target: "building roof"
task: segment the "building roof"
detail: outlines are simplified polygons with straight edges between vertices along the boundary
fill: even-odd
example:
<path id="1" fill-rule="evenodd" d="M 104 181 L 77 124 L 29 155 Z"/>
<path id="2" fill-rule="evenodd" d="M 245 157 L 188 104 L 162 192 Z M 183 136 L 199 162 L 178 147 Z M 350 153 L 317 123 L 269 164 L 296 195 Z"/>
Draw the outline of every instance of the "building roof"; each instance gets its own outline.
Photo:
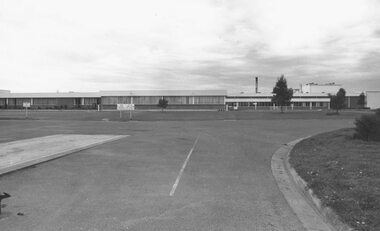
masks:
<path id="1" fill-rule="evenodd" d="M 237 98 L 241 97 L 243 98 L 248 97 L 252 98 L 253 97 L 272 97 L 273 95 L 273 93 L 254 93 L 246 92 L 243 92 L 239 93 L 232 93 L 227 95 L 227 97 L 232 97 Z"/>
<path id="2" fill-rule="evenodd" d="M 273 93 L 254 93 L 246 92 L 242 92 L 239 94 L 228 94 L 227 97 L 240 98 L 248 98 L 246 97 L 252 98 L 271 97 L 273 96 Z M 326 93 L 308 93 L 294 92 L 293 97 L 306 97 L 310 98 L 311 97 L 326 97 L 330 96 Z"/>
<path id="3" fill-rule="evenodd" d="M 228 91 L 224 90 L 132 90 L 130 91 L 100 91 L 101 96 L 226 96 Z"/>
<path id="4" fill-rule="evenodd" d="M 293 94 L 293 97 L 327 97 L 330 95 L 327 93 L 307 93 L 297 92 Z"/>
<path id="5" fill-rule="evenodd" d="M 74 98 L 89 97 L 93 98 L 100 97 L 100 96 L 99 92 L 66 92 L 62 93 L 0 93 L 0 97 L 3 98 Z"/>
<path id="6" fill-rule="evenodd" d="M 328 83 L 324 83 L 320 84 L 322 83 L 316 83 L 312 82 L 310 83 L 305 84 L 303 85 L 318 86 L 342 86 L 342 84 L 337 84 L 334 82 Z"/>
<path id="7" fill-rule="evenodd" d="M 249 92 L 231 93 L 227 93 L 227 90 L 134 90 L 130 91 L 110 91 L 88 92 L 76 92 L 42 93 L 20 93 L 0 92 L 0 98 L 99 98 L 103 96 L 225 96 L 231 98 L 263 98 L 272 97 L 274 93 L 259 93 Z M 297 98 L 298 97 L 312 98 L 313 97 L 329 97 L 328 93 L 308 93 L 294 92 L 293 97 Z M 359 96 L 361 93 L 346 92 L 346 96 Z M 369 92 L 380 92 L 378 91 L 366 91 Z"/>
<path id="8" fill-rule="evenodd" d="M 133 90 L 131 91 L 110 91 L 88 92 L 75 92 L 53 93 L 20 93 L 0 92 L 0 98 L 82 98 L 82 97 L 86 98 L 90 97 L 91 98 L 98 98 L 102 96 L 227 96 L 227 90 Z"/>

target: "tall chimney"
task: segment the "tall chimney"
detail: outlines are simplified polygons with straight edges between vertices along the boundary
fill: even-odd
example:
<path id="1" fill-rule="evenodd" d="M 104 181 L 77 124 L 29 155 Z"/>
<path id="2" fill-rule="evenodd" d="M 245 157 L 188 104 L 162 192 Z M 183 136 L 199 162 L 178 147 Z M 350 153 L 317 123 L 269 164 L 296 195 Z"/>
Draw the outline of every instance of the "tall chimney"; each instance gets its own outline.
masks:
<path id="1" fill-rule="evenodd" d="M 255 77 L 255 92 L 257 95 L 258 91 L 258 77 Z"/>

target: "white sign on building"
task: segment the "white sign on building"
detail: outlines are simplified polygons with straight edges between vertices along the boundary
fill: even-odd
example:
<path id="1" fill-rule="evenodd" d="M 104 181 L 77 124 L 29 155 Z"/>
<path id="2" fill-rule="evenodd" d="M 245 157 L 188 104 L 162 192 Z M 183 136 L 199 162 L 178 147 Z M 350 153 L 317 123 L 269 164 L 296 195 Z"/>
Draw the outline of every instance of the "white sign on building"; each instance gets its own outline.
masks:
<path id="1" fill-rule="evenodd" d="M 130 111 L 135 110 L 135 105 L 133 104 L 117 104 L 117 110 L 122 111 Z"/>
<path id="2" fill-rule="evenodd" d="M 31 104 L 30 102 L 23 102 L 23 107 L 26 108 L 30 108 Z"/>

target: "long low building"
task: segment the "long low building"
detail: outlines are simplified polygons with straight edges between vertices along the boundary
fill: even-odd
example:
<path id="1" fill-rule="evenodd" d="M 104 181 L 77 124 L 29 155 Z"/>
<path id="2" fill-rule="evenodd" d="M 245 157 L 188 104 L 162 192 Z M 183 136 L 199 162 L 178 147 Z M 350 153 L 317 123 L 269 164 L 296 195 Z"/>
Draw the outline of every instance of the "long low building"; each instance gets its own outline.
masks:
<path id="1" fill-rule="evenodd" d="M 134 104 L 136 109 L 156 109 L 159 99 L 165 98 L 169 102 L 168 109 L 213 109 L 218 110 L 224 108 L 227 91 L 223 90 L 160 90 L 150 91 L 138 90 L 136 91 L 105 91 L 80 93 L 76 92 L 62 93 L 9 93 L 11 92 L 0 93 L 0 108 L 13 109 L 19 109 L 23 108 L 23 103 L 30 103 L 31 109 L 98 109 L 116 109 L 118 104 Z"/>
<path id="2" fill-rule="evenodd" d="M 168 109 L 194 109 L 223 110 L 236 109 L 240 110 L 249 109 L 272 109 L 277 107 L 271 101 L 273 93 L 257 93 L 251 94 L 247 93 L 235 94 L 228 94 L 226 90 L 137 90 L 135 91 L 110 91 L 88 92 L 48 93 L 12 93 L 9 91 L 0 91 L 0 108 L 5 109 L 22 109 L 24 103 L 30 104 L 31 109 L 87 109 L 116 110 L 118 104 L 134 104 L 137 110 L 157 109 L 158 100 L 165 98 L 168 102 Z M 326 93 L 304 93 L 296 92 L 293 97 L 290 105 L 292 109 L 328 109 L 330 106 L 330 96 Z M 359 108 L 358 102 L 359 96 L 355 95 L 348 95 L 346 98 L 346 104 L 347 108 Z"/>
<path id="3" fill-rule="evenodd" d="M 272 93 L 259 93 L 257 94 L 247 94 L 229 95 L 226 99 L 227 104 L 231 107 L 244 109 L 253 107 L 258 108 L 272 108 L 277 106 L 271 102 L 273 95 Z M 315 93 L 311 94 L 307 93 L 295 93 L 292 98 L 290 106 L 294 109 L 317 108 L 330 108 L 330 99 L 327 94 L 319 93 Z"/>
<path id="4" fill-rule="evenodd" d="M 238 94 L 231 94 L 226 97 L 226 103 L 230 109 L 239 109 L 241 110 L 254 108 L 257 109 L 271 109 L 276 108 L 276 105 L 272 103 L 271 98 L 272 100 L 273 94 L 271 93 L 257 93 L 253 94 L 242 93 Z M 292 109 L 330 109 L 330 97 L 328 93 L 304 93 L 296 92 L 293 96 L 290 103 L 289 107 Z M 347 94 L 345 100 L 346 108 L 354 108 L 352 109 L 363 107 L 358 104 L 359 99 L 359 95 L 351 94 Z"/>

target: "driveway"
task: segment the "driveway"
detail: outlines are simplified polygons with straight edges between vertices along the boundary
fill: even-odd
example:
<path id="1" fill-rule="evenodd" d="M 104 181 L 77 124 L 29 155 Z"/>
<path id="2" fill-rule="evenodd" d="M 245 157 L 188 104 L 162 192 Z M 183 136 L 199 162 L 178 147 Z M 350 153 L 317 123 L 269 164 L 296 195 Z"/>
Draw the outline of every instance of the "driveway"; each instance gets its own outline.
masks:
<path id="1" fill-rule="evenodd" d="M 8 192 L 13 196 L 3 201 L 4 206 L 0 221 L 0 230 L 161 230 L 305 230 L 281 194 L 272 175 L 271 166 L 271 156 L 283 144 L 304 136 L 345 127 L 352 127 L 352 120 L 299 120 L 283 120 L 194 121 L 128 122 L 43 121 L 0 121 L 0 142 L 57 134 L 96 134 L 131 135 L 127 138 L 108 143 L 12 173 L 0 176 L 0 192 Z M 176 182 L 175 191 L 171 193 Z"/>

